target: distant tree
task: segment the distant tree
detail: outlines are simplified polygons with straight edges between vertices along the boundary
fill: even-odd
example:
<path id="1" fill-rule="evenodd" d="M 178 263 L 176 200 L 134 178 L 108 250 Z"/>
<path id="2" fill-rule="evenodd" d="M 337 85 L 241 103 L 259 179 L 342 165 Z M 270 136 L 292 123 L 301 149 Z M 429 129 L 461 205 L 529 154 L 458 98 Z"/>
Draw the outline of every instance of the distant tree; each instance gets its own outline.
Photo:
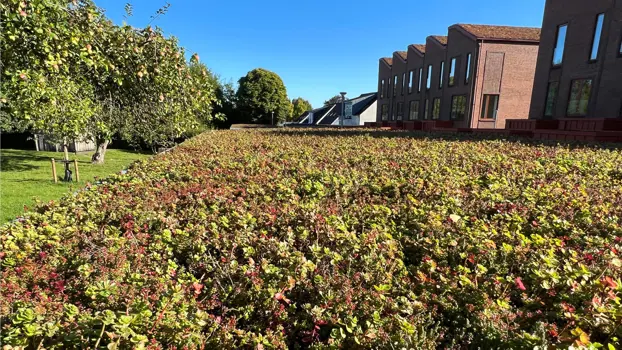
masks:
<path id="1" fill-rule="evenodd" d="M 326 106 L 337 103 L 341 102 L 341 97 L 340 95 L 336 95 L 325 101 L 324 102 L 324 106 Z"/>
<path id="2" fill-rule="evenodd" d="M 272 120 L 272 113 L 274 116 L 274 123 L 286 120 L 292 113 L 292 105 L 287 96 L 287 92 L 282 80 L 276 73 L 260 68 L 251 71 L 239 80 L 239 87 L 236 94 L 236 101 L 241 121 L 249 123 L 271 124 Z"/>
<path id="3" fill-rule="evenodd" d="M 304 112 L 312 110 L 312 106 L 310 102 L 309 101 L 299 97 L 300 98 L 293 99 L 292 101 L 293 111 L 292 116 L 292 120 L 296 119 L 297 118 L 303 114 Z"/>

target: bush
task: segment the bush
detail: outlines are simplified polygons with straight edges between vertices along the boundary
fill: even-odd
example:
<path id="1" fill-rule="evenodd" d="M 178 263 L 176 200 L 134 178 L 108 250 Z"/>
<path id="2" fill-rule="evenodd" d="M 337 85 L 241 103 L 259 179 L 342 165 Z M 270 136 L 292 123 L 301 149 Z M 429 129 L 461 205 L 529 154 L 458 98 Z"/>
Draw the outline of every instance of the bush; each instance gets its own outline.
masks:
<path id="1" fill-rule="evenodd" d="M 511 142 L 461 139 L 441 140 L 405 137 L 402 133 L 386 134 L 345 132 L 263 131 L 210 131 L 161 156 L 133 165 L 127 174 L 114 176 L 55 203 L 42 204 L 25 219 L 0 229 L 0 306 L 2 342 L 11 346 L 141 348 L 517 348 L 619 345 L 622 334 L 621 277 L 622 164 L 618 150 L 532 145 Z"/>

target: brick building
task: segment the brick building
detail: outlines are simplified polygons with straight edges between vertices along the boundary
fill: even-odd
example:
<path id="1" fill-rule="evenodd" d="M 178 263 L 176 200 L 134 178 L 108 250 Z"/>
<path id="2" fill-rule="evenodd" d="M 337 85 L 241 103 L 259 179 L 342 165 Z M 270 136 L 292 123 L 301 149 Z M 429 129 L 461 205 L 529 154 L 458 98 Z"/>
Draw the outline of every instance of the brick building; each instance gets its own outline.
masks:
<path id="1" fill-rule="evenodd" d="M 593 118 L 617 118 L 622 116 L 622 0 L 546 0 L 541 40 L 530 110 L 530 119 Z"/>
<path id="2" fill-rule="evenodd" d="M 411 76 L 413 77 L 412 90 L 407 90 L 405 101 L 408 107 L 407 120 L 422 120 L 431 119 L 451 121 L 456 128 L 505 128 L 505 119 L 524 119 L 528 118 L 538 51 L 540 30 L 536 28 L 458 24 L 449 27 L 447 36 L 431 36 L 427 38 L 425 48 L 416 49 L 412 44 L 409 48 L 408 57 L 413 53 L 413 62 L 407 62 L 407 87 Z M 401 66 L 396 70 L 394 54 L 392 71 L 389 75 L 386 66 L 380 68 L 379 81 L 385 76 L 398 76 L 398 85 L 400 77 L 404 76 Z M 382 113 L 378 113 L 378 121 L 383 120 Z M 388 114 L 388 120 L 395 120 L 392 114 Z M 387 101 L 379 101 L 381 107 Z M 419 113 L 410 112 L 414 109 Z"/>

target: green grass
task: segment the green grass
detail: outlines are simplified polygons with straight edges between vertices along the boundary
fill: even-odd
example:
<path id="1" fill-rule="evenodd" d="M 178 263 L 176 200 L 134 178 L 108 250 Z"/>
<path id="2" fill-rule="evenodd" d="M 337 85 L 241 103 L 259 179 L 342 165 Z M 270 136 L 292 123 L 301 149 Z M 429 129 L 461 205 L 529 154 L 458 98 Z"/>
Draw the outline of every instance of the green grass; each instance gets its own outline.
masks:
<path id="1" fill-rule="evenodd" d="M 77 159 L 81 181 L 76 184 L 74 172 L 74 183 L 65 183 L 60 181 L 64 175 L 64 169 L 63 164 L 57 161 L 56 165 L 59 182 L 55 185 L 52 175 L 51 158 L 62 159 L 62 153 L 54 152 L 42 152 L 6 149 L 0 149 L 0 225 L 5 223 L 21 215 L 24 211 L 24 206 L 32 206 L 36 197 L 42 201 L 47 201 L 61 198 L 65 193 L 84 186 L 87 182 L 92 182 L 95 177 L 103 178 L 120 171 L 135 160 L 147 158 L 151 155 L 122 150 L 107 150 L 105 164 L 99 165 L 94 165 L 89 162 L 92 152 L 88 152 L 76 154 L 70 153 L 70 160 Z M 71 169 L 74 171 L 72 164 Z"/>

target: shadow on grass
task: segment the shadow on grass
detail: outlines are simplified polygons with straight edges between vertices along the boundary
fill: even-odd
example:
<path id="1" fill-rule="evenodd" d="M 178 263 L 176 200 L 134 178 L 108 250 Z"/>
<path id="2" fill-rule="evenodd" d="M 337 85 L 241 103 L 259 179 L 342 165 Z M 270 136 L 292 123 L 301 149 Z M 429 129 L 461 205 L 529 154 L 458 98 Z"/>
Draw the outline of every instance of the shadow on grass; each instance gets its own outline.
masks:
<path id="1" fill-rule="evenodd" d="M 50 158 L 45 156 L 34 154 L 36 153 L 32 151 L 14 150 L 3 150 L 0 154 L 0 166 L 2 171 L 28 171 L 37 169 L 41 168 L 41 165 L 31 163 L 45 161 L 50 161 Z"/>
<path id="2" fill-rule="evenodd" d="M 381 138 L 411 138 L 450 141 L 462 142 L 485 141 L 500 141 L 515 142 L 527 145 L 538 146 L 562 146 L 571 149 L 599 149 L 622 150 L 622 144 L 618 143 L 575 141 L 551 140 L 537 140 L 514 136 L 507 136 L 479 133 L 431 132 L 394 130 L 396 131 L 368 129 L 345 129 L 343 130 L 333 129 L 301 128 L 291 129 L 270 130 L 269 132 L 292 136 L 306 135 L 330 137 L 367 136 Z"/>

